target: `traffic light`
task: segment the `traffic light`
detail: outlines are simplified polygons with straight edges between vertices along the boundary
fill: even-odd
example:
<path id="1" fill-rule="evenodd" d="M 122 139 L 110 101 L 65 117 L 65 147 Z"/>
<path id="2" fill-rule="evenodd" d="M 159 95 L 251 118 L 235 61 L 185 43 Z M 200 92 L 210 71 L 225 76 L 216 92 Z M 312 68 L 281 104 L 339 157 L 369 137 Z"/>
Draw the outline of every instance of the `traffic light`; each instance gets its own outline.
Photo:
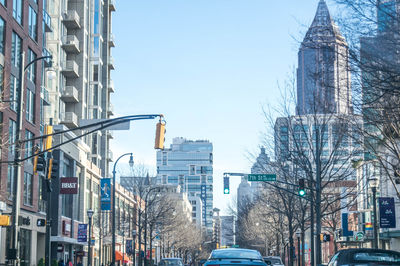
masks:
<path id="1" fill-rule="evenodd" d="M 38 172 L 45 174 L 46 170 L 46 159 L 44 154 L 39 154 L 41 155 L 36 156 L 34 162 L 34 173 L 40 173 Z"/>
<path id="2" fill-rule="evenodd" d="M 49 161 L 48 174 L 47 178 L 50 179 L 54 179 L 58 178 L 59 166 L 58 160 L 54 159 L 55 158 L 50 158 Z"/>
<path id="3" fill-rule="evenodd" d="M 224 194 L 230 194 L 229 183 L 229 177 L 226 177 L 225 175 L 224 180 Z"/>
<path id="4" fill-rule="evenodd" d="M 306 195 L 305 186 L 305 179 L 303 178 L 299 178 L 298 183 L 299 181 L 299 188 L 298 192 L 299 196 L 304 197 Z"/>
<path id="5" fill-rule="evenodd" d="M 165 122 L 161 121 L 161 117 L 159 123 L 157 123 L 156 128 L 155 146 L 154 147 L 155 149 L 159 149 L 163 150 L 164 148 L 165 135 L 166 131 L 165 126 Z"/>
<path id="6" fill-rule="evenodd" d="M 0 215 L 0 226 L 9 226 L 11 225 L 10 220 L 10 216 L 8 215 Z"/>

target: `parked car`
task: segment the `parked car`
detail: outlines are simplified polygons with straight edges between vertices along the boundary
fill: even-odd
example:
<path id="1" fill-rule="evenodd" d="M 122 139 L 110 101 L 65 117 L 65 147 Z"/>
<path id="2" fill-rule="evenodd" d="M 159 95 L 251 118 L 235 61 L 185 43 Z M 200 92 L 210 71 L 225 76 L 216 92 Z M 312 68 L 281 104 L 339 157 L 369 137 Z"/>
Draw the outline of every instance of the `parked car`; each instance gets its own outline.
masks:
<path id="1" fill-rule="evenodd" d="M 162 258 L 158 264 L 158 266 L 184 266 L 183 262 L 181 258 Z"/>
<path id="2" fill-rule="evenodd" d="M 331 259 L 328 264 L 328 266 L 332 266 L 347 265 L 351 266 L 354 265 L 361 265 L 365 266 L 374 265 L 400 265 L 400 252 L 378 249 L 372 249 L 362 248 L 360 249 L 347 249 L 338 251 Z"/>
<path id="3" fill-rule="evenodd" d="M 263 258 L 264 262 L 268 265 L 280 266 L 284 266 L 284 265 L 280 257 L 274 256 L 268 256 Z"/>
<path id="4" fill-rule="evenodd" d="M 238 266 L 242 265 L 242 266 L 246 265 L 253 266 L 251 265 L 262 266 L 266 266 L 266 264 L 263 260 L 262 256 L 258 251 L 254 250 L 247 249 L 231 248 L 225 249 L 218 249 L 211 252 L 210 256 L 203 266 L 207 266 L 234 265 Z"/>

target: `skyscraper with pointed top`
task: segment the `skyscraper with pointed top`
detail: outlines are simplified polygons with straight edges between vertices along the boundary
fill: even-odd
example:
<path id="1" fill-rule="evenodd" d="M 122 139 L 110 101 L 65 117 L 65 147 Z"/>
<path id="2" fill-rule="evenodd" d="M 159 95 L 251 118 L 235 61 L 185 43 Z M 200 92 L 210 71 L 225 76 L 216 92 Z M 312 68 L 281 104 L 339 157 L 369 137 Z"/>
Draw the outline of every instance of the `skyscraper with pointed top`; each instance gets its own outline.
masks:
<path id="1" fill-rule="evenodd" d="M 348 47 L 345 39 L 332 19 L 325 0 L 320 0 L 314 20 L 308 30 L 299 50 L 298 57 L 297 82 L 297 111 L 297 115 L 335 113 L 348 114 L 352 112 L 350 75 L 348 57 Z"/>

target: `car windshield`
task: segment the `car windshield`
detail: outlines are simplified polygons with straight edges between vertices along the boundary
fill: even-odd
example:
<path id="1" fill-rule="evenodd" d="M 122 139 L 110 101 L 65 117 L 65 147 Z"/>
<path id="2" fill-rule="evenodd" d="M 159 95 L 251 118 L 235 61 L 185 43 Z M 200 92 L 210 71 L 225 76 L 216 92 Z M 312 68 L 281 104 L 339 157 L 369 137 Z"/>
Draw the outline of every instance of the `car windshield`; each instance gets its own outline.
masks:
<path id="1" fill-rule="evenodd" d="M 267 264 L 273 265 L 282 264 L 281 260 L 276 258 L 266 258 L 268 259 L 264 259 Z"/>
<path id="2" fill-rule="evenodd" d="M 183 264 L 180 259 L 164 259 L 160 261 L 161 266 L 162 265 L 169 266 L 176 266 L 174 265 L 182 266 Z"/>
<path id="3" fill-rule="evenodd" d="M 365 252 L 355 253 L 353 257 L 354 261 L 364 261 L 373 262 L 400 262 L 400 257 L 398 254 L 389 252 L 384 252 L 378 251 L 380 252 L 376 252 L 370 251 L 372 252 Z"/>
<path id="4" fill-rule="evenodd" d="M 253 259 L 262 260 L 261 256 L 258 252 L 249 250 L 216 250 L 211 253 L 210 259 L 222 259 L 227 258 L 246 259 Z"/>

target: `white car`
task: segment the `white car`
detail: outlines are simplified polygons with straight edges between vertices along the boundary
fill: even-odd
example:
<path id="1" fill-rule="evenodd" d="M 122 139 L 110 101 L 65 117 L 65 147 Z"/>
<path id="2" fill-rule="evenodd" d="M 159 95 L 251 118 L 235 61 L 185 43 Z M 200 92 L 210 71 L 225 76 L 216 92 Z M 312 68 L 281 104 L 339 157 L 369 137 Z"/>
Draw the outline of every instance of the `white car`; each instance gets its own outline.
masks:
<path id="1" fill-rule="evenodd" d="M 269 265 L 278 266 L 284 266 L 284 264 L 282 262 L 281 258 L 276 256 L 269 256 L 267 257 L 263 257 L 264 262 L 269 266 Z"/>

